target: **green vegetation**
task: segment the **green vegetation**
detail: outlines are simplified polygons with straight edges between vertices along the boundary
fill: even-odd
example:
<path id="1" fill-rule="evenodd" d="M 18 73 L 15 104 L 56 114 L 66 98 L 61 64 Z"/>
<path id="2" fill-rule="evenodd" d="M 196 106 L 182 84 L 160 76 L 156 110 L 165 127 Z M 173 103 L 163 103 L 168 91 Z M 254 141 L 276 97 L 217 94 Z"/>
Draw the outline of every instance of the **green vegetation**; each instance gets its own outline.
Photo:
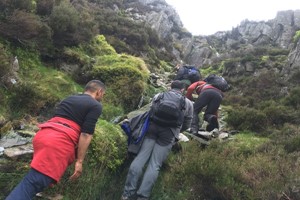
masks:
<path id="1" fill-rule="evenodd" d="M 74 169 L 72 165 L 67 171 L 60 182 L 55 187 L 46 189 L 44 195 L 52 196 L 62 194 L 64 200 L 101 199 L 115 200 L 120 198 L 124 185 L 126 175 L 131 159 L 126 153 L 126 137 L 118 125 L 110 122 L 135 109 L 143 96 L 144 104 L 149 103 L 154 94 L 163 90 L 147 84 L 150 70 L 161 73 L 172 72 L 171 56 L 172 44 L 167 37 L 163 42 L 152 29 L 128 17 L 123 9 L 124 4 L 123 0 L 82 0 L 78 1 L 56 0 L 16 0 L 12 1 L 0 1 L 0 131 L 1 137 L 16 127 L 21 121 L 29 119 L 26 123 L 33 124 L 48 119 L 52 115 L 54 107 L 60 100 L 69 95 L 82 92 L 84 84 L 91 79 L 100 79 L 108 86 L 103 102 L 103 111 L 84 164 L 84 170 L 81 178 L 74 182 L 68 180 Z M 300 71 L 295 71 L 285 80 L 275 72 L 284 68 L 288 57 L 289 50 L 266 46 L 245 50 L 243 45 L 238 42 L 234 42 L 230 45 L 234 52 L 233 57 L 217 61 L 200 69 L 203 78 L 212 73 L 224 75 L 233 88 L 225 94 L 222 110 L 227 124 L 224 130 L 236 129 L 240 132 L 227 141 L 214 140 L 206 149 L 193 140 L 182 144 L 182 152 L 173 152 L 163 166 L 151 197 L 156 200 L 209 199 L 299 199 L 299 180 L 300 170 L 298 163 L 300 148 L 299 126 L 300 120 Z M 4 198 L 21 179 L 28 170 L 30 161 L 23 159 L 14 161 L 0 160 L 0 200 Z M 214 46 L 213 52 L 217 52 L 217 48 L 224 48 L 221 41 L 214 36 L 206 39 Z M 18 57 L 20 69 L 14 73 L 11 69 L 14 56 Z M 180 38 L 190 34 L 184 29 L 174 27 Z M 294 38 L 294 43 L 298 42 L 300 33 L 296 31 Z M 183 46 L 176 44 L 174 48 L 181 51 Z M 118 13 L 112 10 L 116 4 L 119 9 Z M 252 68 L 259 72 L 253 77 Z M 141 4 L 140 9 L 149 9 Z M 16 79 L 16 84 L 11 83 L 11 79 Z"/>
<path id="2" fill-rule="evenodd" d="M 296 32 L 293 38 L 293 42 L 296 44 L 299 40 L 300 36 L 300 30 L 296 31 Z"/>

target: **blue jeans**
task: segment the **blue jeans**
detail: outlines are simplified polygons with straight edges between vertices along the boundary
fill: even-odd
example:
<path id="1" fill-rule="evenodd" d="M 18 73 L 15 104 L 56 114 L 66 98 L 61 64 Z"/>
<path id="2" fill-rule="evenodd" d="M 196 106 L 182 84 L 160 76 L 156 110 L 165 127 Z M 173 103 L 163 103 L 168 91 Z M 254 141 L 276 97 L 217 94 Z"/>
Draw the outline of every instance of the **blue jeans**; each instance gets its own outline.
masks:
<path id="1" fill-rule="evenodd" d="M 55 180 L 39 172 L 32 168 L 30 170 L 23 179 L 13 190 L 6 198 L 6 200 L 30 200 L 34 198 L 36 194 L 42 191 L 52 183 L 55 183 Z"/>

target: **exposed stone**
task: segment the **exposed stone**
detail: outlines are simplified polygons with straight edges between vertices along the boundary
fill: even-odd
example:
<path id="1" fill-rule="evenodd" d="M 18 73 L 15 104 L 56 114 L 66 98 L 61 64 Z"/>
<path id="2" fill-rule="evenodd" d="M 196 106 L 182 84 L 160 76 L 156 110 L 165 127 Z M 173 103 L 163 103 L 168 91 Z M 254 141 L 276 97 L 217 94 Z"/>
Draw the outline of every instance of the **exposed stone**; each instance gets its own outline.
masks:
<path id="1" fill-rule="evenodd" d="M 27 137 L 25 138 L 30 137 L 31 137 L 35 136 L 36 132 L 35 131 L 23 130 L 19 130 L 17 131 L 18 135 L 19 135 L 23 137 Z"/>
<path id="2" fill-rule="evenodd" d="M 271 20 L 258 22 L 246 20 L 242 21 L 241 24 L 229 31 L 221 31 L 209 36 L 193 36 L 186 31 L 175 9 L 167 4 L 165 0 L 139 0 L 137 1 L 128 1 L 124 4 L 126 12 L 132 19 L 144 22 L 146 26 L 152 27 L 157 33 L 161 39 L 169 41 L 173 43 L 173 48 L 171 52 L 177 61 L 172 63 L 179 63 L 182 59 L 184 64 L 185 63 L 199 67 L 212 65 L 216 62 L 235 57 L 236 53 L 252 51 L 256 47 L 260 46 L 274 48 L 280 48 L 292 50 L 287 63 L 284 68 L 280 69 L 279 73 L 283 74 L 288 73 L 293 73 L 300 65 L 300 48 L 298 43 L 296 47 L 293 43 L 294 32 L 300 29 L 300 10 L 291 10 L 278 12 L 275 18 Z M 230 75 L 237 75 L 246 72 L 249 74 L 257 73 L 253 66 L 245 66 L 239 65 L 230 72 L 224 72 Z"/>
<path id="3" fill-rule="evenodd" d="M 33 153 L 33 147 L 31 143 L 30 144 L 24 145 L 19 146 L 5 149 L 4 151 L 4 155 L 9 158 L 14 159 L 18 159 L 20 157 L 29 156 L 27 155 L 31 156 Z"/>
<path id="4" fill-rule="evenodd" d="M 16 146 L 18 146 L 26 144 L 31 141 L 31 138 L 25 138 L 20 136 L 13 132 L 7 135 L 2 138 L 1 137 L 0 143 L 0 147 L 8 148 Z"/>

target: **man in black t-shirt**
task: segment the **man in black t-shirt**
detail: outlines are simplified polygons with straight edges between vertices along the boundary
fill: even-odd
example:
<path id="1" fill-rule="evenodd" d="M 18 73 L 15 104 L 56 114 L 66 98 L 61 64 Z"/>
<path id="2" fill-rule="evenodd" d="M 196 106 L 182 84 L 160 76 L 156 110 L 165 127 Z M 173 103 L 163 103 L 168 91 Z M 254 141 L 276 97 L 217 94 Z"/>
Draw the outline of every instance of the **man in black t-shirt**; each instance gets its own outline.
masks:
<path id="1" fill-rule="evenodd" d="M 82 173 L 82 166 L 87 150 L 92 138 L 95 129 L 96 123 L 102 112 L 102 106 L 100 102 L 105 93 L 105 86 L 100 80 L 91 80 L 86 86 L 83 94 L 73 95 L 68 97 L 62 101 L 60 103 L 57 107 L 54 115 L 51 119 L 44 123 L 39 125 L 40 130 L 38 131 L 33 140 L 34 155 L 31 164 L 31 169 L 23 179 L 8 196 L 5 200 L 30 200 L 37 194 L 50 185 L 58 182 L 69 165 L 73 163 L 76 158 L 74 174 L 69 178 L 73 180 L 77 179 Z"/>

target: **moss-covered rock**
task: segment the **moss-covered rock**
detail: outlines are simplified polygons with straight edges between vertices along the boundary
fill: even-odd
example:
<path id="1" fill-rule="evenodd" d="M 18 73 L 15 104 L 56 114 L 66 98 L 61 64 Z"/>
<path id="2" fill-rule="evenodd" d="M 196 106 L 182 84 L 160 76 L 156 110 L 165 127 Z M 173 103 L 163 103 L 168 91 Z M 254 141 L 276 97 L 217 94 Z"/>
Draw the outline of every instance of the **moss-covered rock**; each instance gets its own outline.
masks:
<path id="1" fill-rule="evenodd" d="M 100 166 L 99 165 L 112 170 L 116 170 L 123 162 L 126 158 L 127 150 L 126 136 L 122 132 L 121 128 L 113 124 L 101 119 L 97 126 L 91 143 L 90 152 L 90 163 Z"/>

